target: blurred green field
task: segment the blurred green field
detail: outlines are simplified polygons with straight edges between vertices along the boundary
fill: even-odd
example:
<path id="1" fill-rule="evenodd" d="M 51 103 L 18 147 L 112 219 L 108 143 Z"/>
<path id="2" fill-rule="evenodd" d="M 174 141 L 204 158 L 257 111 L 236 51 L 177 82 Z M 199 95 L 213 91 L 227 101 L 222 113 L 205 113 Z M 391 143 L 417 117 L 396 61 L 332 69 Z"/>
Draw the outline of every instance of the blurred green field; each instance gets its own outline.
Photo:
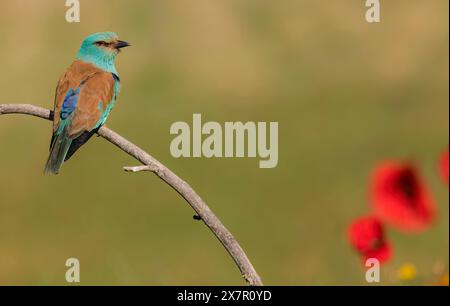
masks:
<path id="1" fill-rule="evenodd" d="M 0 3 L 0 103 L 29 103 L 51 108 L 57 79 L 74 58 L 83 37 L 94 32 L 111 30 L 133 44 L 119 56 L 117 65 L 122 81 L 122 92 L 107 125 L 142 147 L 190 183 L 241 243 L 266 284 L 273 285 L 302 285 L 365 284 L 363 267 L 347 243 L 345 233 L 348 222 L 368 212 L 367 185 L 370 172 L 378 161 L 394 158 L 414 161 L 419 166 L 436 198 L 439 213 L 434 227 L 420 235 L 404 235 L 389 229 L 388 234 L 395 248 L 395 258 L 383 268 L 383 284 L 396 284 L 396 270 L 405 262 L 417 266 L 419 283 L 429 284 L 433 279 L 433 269 L 441 262 L 448 274 L 449 248 L 449 209 L 448 188 L 439 179 L 436 168 L 437 159 L 449 142 L 449 63 L 448 0 L 400 0 L 382 2 L 381 24 L 368 24 L 364 19 L 365 9 L 363 0 L 299 0 L 265 1 L 253 0 L 137 1 L 111 0 L 81 1 L 81 24 L 68 24 L 64 18 L 66 9 L 63 1 L 4 1 Z M 25 116 L 0 116 L 0 284 L 65 285 L 66 258 L 73 257 L 80 259 L 82 284 L 145 285 L 240 285 L 244 283 L 228 254 L 203 224 L 192 220 L 193 211 L 173 190 L 151 174 L 124 174 L 121 167 L 136 165 L 135 161 L 100 138 L 93 139 L 54 177 L 43 176 L 42 171 L 47 157 L 51 131 L 49 122 Z M 259 169 L 257 159 L 176 159 L 171 156 L 169 126 L 176 121 L 192 121 L 192 113 L 201 113 L 204 121 L 279 121 L 279 163 L 276 169 Z"/>

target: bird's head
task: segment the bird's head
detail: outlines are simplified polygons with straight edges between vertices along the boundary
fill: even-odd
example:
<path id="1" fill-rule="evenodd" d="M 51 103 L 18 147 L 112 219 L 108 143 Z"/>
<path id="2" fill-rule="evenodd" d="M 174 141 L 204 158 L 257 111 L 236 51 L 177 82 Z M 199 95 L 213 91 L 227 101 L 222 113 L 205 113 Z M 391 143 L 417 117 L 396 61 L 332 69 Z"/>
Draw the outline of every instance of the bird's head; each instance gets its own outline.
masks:
<path id="1" fill-rule="evenodd" d="M 100 32 L 88 36 L 84 40 L 78 53 L 77 58 L 80 60 L 91 63 L 100 68 L 106 71 L 112 72 L 117 74 L 114 66 L 114 62 L 116 57 L 120 52 L 122 48 L 130 46 L 130 44 L 124 41 L 119 40 L 118 35 L 112 32 Z"/>

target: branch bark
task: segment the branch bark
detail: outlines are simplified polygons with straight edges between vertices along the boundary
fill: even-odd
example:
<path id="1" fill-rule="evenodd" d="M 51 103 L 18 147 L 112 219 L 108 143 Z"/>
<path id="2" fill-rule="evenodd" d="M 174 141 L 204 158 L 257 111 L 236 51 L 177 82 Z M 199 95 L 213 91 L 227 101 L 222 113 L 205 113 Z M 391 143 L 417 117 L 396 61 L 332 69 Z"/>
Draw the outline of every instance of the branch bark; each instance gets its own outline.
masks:
<path id="1" fill-rule="evenodd" d="M 142 163 L 144 166 L 130 167 L 124 167 L 124 170 L 129 172 L 150 171 L 154 173 L 170 186 L 186 200 L 206 225 L 220 241 L 235 262 L 245 280 L 252 286 L 259 286 L 263 285 L 259 276 L 242 248 L 230 232 L 215 215 L 207 205 L 188 183 L 181 179 L 173 172 L 149 154 L 117 133 L 106 127 L 101 127 L 97 134 L 102 137 Z M 0 115 L 7 114 L 21 114 L 30 115 L 49 120 L 53 120 L 53 113 L 49 110 L 36 106 L 28 104 L 0 104 Z"/>

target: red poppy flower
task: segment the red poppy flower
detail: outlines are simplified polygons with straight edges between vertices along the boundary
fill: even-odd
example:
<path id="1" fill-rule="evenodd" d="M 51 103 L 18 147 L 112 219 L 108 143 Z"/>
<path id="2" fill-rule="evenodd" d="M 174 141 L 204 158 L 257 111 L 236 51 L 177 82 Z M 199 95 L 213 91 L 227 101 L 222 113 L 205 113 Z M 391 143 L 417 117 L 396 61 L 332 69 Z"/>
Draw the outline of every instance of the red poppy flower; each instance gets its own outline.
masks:
<path id="1" fill-rule="evenodd" d="M 365 262 L 368 258 L 375 258 L 382 262 L 388 261 L 391 257 L 392 253 L 390 244 L 386 241 L 382 224 L 377 218 L 369 216 L 357 219 L 349 226 L 348 233 L 348 238 L 353 248 L 361 254 Z"/>
<path id="2" fill-rule="evenodd" d="M 442 178 L 448 185 L 449 183 L 449 149 L 447 148 L 446 152 L 442 155 L 439 166 Z"/>
<path id="3" fill-rule="evenodd" d="M 371 189 L 372 202 L 376 216 L 385 222 L 400 230 L 411 232 L 415 232 L 423 230 L 430 225 L 434 218 L 435 214 L 435 205 L 425 185 L 420 178 L 416 169 L 409 165 L 404 165 L 394 162 L 386 162 L 377 167 L 374 173 Z"/>

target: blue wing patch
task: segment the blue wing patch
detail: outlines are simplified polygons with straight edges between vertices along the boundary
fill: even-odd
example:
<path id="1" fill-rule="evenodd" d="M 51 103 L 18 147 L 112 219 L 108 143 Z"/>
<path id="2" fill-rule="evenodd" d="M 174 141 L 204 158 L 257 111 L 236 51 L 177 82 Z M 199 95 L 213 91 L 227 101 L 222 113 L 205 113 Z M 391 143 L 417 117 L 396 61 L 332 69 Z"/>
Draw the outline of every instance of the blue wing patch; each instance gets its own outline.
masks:
<path id="1" fill-rule="evenodd" d="M 113 77 L 115 81 L 120 82 L 120 79 L 118 75 L 114 73 L 112 73 Z"/>
<path id="2" fill-rule="evenodd" d="M 77 104 L 80 91 L 80 87 L 79 87 L 75 90 L 69 89 L 63 102 L 60 114 L 60 119 L 65 120 L 71 114 L 72 114 L 75 109 Z"/>

